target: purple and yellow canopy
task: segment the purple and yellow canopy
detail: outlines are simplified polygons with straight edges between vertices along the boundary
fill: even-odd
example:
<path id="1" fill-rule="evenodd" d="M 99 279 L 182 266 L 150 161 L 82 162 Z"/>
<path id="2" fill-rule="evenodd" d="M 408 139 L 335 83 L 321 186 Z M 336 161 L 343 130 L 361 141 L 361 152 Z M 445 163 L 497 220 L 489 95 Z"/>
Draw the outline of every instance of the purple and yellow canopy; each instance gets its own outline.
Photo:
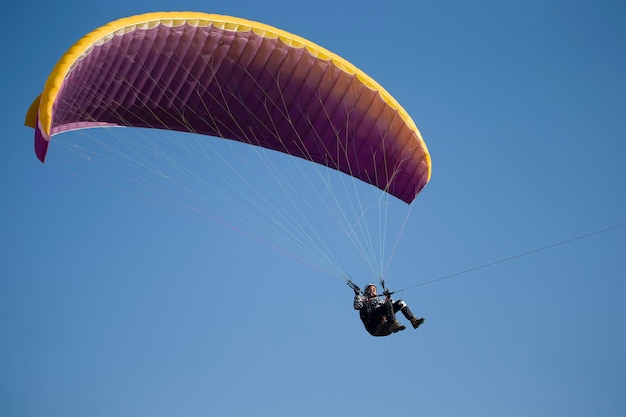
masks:
<path id="1" fill-rule="evenodd" d="M 373 185 L 410 204 L 431 177 L 431 161 L 427 148 L 413 120 L 388 92 L 370 77 L 341 57 L 303 38 L 264 24 L 233 17 L 191 12 L 161 12 L 124 18 L 108 24 L 88 34 L 67 51 L 52 71 L 41 94 L 33 103 L 26 116 L 26 125 L 35 128 L 35 150 L 39 159 L 44 162 L 51 137 L 58 133 L 83 128 L 114 126 L 166 129 L 225 138 L 279 151 L 336 169 Z"/>

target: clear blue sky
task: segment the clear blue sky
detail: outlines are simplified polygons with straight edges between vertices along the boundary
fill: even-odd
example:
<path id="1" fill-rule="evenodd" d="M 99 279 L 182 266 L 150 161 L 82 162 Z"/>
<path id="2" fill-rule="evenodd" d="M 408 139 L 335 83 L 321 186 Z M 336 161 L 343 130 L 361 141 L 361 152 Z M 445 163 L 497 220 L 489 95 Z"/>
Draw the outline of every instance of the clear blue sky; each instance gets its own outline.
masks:
<path id="1" fill-rule="evenodd" d="M 623 126 L 626 109 L 626 6 L 620 1 L 326 1 L 175 1 L 127 1 L 93 2 L 60 0 L 56 2 L 16 2 L 3 6 L 4 59 L 0 71 L 3 150 L 0 154 L 0 415 L 9 417 L 160 416 L 355 416 L 385 413 L 407 416 L 569 416 L 626 416 L 626 302 L 626 231 L 624 227 L 418 287 L 401 294 L 415 312 L 427 318 L 424 327 L 385 338 L 368 337 L 351 307 L 353 293 L 339 282 L 223 227 L 162 202 L 149 202 L 105 185 L 84 181 L 41 164 L 33 153 L 32 130 L 22 126 L 24 115 L 57 60 L 79 37 L 112 20 L 149 11 L 189 10 L 232 15 L 260 21 L 303 36 L 345 57 L 380 82 L 416 120 L 433 158 L 433 179 L 417 200 L 386 279 L 392 288 L 405 288 L 458 273 L 626 222 L 626 139 Z"/>

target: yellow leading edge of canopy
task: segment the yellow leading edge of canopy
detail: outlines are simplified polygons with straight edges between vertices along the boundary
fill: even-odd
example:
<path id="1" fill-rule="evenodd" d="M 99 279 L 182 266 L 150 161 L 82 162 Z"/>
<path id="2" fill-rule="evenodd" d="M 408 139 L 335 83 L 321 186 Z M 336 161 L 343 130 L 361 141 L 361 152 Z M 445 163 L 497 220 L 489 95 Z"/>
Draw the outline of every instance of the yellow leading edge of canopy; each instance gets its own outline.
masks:
<path id="1" fill-rule="evenodd" d="M 71 70 L 73 65 L 96 45 L 106 42 L 114 36 L 134 31 L 138 28 L 147 29 L 161 24 L 171 26 L 178 26 L 186 24 L 197 26 L 208 26 L 213 25 L 222 29 L 241 32 L 253 31 L 257 34 L 266 38 L 273 39 L 277 38 L 288 45 L 298 48 L 305 48 L 319 59 L 332 61 L 337 67 L 349 74 L 353 74 L 365 85 L 374 91 L 378 91 L 381 96 L 392 108 L 396 109 L 401 117 L 417 135 L 426 153 L 427 162 L 429 167 L 428 180 L 431 174 L 431 160 L 425 144 L 417 127 L 412 119 L 394 98 L 377 82 L 346 60 L 324 48 L 308 40 L 280 29 L 265 24 L 236 17 L 198 12 L 154 12 L 123 18 L 109 23 L 97 29 L 86 35 L 72 46 L 57 63 L 50 75 L 40 96 L 35 99 L 27 114 L 25 124 L 34 128 L 37 112 L 39 116 L 39 123 L 43 133 L 49 138 L 52 120 L 52 107 L 57 94 L 66 76 Z"/>

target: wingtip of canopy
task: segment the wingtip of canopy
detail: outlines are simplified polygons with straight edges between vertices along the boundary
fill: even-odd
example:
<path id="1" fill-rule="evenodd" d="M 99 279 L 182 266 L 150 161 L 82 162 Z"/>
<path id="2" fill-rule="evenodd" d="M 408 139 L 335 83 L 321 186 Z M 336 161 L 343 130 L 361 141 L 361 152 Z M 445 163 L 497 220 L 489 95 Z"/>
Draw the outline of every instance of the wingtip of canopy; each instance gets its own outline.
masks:
<path id="1" fill-rule="evenodd" d="M 42 133 L 42 132 L 38 125 L 35 129 L 35 142 L 34 140 L 35 153 L 37 157 L 42 163 L 45 162 L 45 158 L 47 153 L 49 142 Z"/>
<path id="2" fill-rule="evenodd" d="M 24 125 L 32 128 L 36 128 L 38 114 L 41 98 L 41 94 L 36 97 L 30 106 L 26 114 L 25 118 Z"/>
<path id="3" fill-rule="evenodd" d="M 25 116 L 24 125 L 35 129 L 34 145 L 36 157 L 43 163 L 45 162 L 49 141 L 39 125 L 39 110 L 42 94 L 36 97 L 30 106 Z"/>

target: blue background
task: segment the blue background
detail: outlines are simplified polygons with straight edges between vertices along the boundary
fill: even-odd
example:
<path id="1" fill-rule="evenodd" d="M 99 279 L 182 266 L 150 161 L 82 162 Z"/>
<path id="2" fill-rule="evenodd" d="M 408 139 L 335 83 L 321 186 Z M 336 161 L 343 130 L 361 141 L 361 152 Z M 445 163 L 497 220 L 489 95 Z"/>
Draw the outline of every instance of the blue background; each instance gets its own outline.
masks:
<path id="1" fill-rule="evenodd" d="M 626 7 L 621 1 L 438 1 L 388 2 L 356 1 L 94 2 L 61 0 L 56 2 L 20 2 L 2 6 L 4 58 L 0 67 L 2 146 L 0 161 L 0 415 L 7 416 L 340 416 L 390 414 L 412 416 L 622 416 L 626 414 L 625 304 L 626 230 L 622 227 L 523 256 L 519 255 L 625 223 L 626 206 L 624 116 L 626 112 Z M 188 10 L 231 15 L 264 22 L 312 40 L 351 61 L 382 84 L 416 120 L 433 158 L 433 179 L 417 200 L 387 278 L 392 288 L 418 286 L 402 295 L 426 324 L 385 339 L 367 336 L 351 306 L 353 294 L 346 286 L 225 228 L 165 203 L 150 202 L 52 170 L 34 157 L 31 129 L 23 126 L 24 115 L 59 57 L 81 36 L 110 21 L 142 12 Z"/>

